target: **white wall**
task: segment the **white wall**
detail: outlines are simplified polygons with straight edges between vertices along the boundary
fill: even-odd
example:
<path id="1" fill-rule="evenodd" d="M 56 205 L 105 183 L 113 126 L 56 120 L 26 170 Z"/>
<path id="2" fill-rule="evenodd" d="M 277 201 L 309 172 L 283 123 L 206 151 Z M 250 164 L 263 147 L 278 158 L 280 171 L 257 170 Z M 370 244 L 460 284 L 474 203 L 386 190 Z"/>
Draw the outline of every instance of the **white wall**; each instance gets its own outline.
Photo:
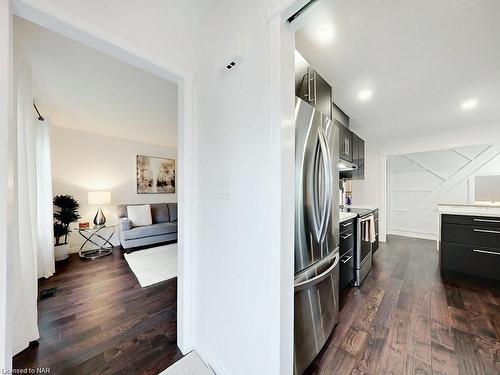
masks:
<path id="1" fill-rule="evenodd" d="M 51 130 L 51 145 L 53 176 L 53 194 L 69 194 L 74 196 L 80 204 L 81 221 L 88 221 L 91 225 L 96 212 L 96 207 L 87 205 L 87 192 L 100 190 L 111 191 L 113 204 L 102 207 L 108 223 L 117 223 L 116 205 L 123 203 L 144 203 L 177 202 L 177 194 L 136 194 L 136 155 L 146 155 L 177 159 L 177 149 L 144 143 L 69 129 L 54 127 Z M 83 238 L 76 232 L 70 234 L 70 246 L 73 251 L 79 250 Z M 112 243 L 119 245 L 117 232 Z M 175 134 L 170 142 L 176 144 Z"/>
<path id="2" fill-rule="evenodd" d="M 204 25 L 198 52 L 197 82 L 198 86 L 198 125 L 195 132 L 196 166 L 195 172 L 197 197 L 195 214 L 196 222 L 196 334 L 200 352 L 213 366 L 217 374 L 291 374 L 291 365 L 292 321 L 290 317 L 293 288 L 293 246 L 288 246 L 288 262 L 282 262 L 280 220 L 280 148 L 273 152 L 281 121 L 273 122 L 273 78 L 271 72 L 270 1 L 219 1 Z M 225 51 L 230 57 L 231 47 L 238 35 L 246 40 L 247 49 L 244 63 L 229 74 L 222 73 Z M 293 42 L 283 64 L 293 68 Z M 293 90 L 290 84 L 289 101 L 285 101 L 284 108 L 290 108 L 293 116 Z M 226 200 L 217 199 L 219 186 L 231 196 Z M 293 84 L 293 70 L 283 78 Z M 293 180 L 284 184 L 293 190 Z M 285 156 L 285 162 L 293 159 L 293 154 Z M 290 306 L 280 298 L 284 293 Z M 279 45 L 272 45 L 279 56 Z M 276 88 L 279 93 L 279 82 Z"/>
<path id="3" fill-rule="evenodd" d="M 438 221 L 437 204 L 463 204 L 474 203 L 474 177 L 483 174 L 500 174 L 500 147 L 487 145 L 478 145 L 449 149 L 399 155 L 389 157 L 389 233 L 415 237 L 433 239 L 437 239 Z"/>
<path id="4" fill-rule="evenodd" d="M 386 242 L 386 220 L 384 199 L 383 194 L 383 190 L 385 187 L 380 177 L 384 172 L 384 163 L 381 159 L 383 156 L 379 153 L 377 149 L 373 147 L 371 143 L 367 141 L 365 144 L 365 175 L 364 180 L 352 180 L 352 204 L 355 206 L 364 206 L 375 207 L 379 209 L 379 226 L 380 242 Z"/>

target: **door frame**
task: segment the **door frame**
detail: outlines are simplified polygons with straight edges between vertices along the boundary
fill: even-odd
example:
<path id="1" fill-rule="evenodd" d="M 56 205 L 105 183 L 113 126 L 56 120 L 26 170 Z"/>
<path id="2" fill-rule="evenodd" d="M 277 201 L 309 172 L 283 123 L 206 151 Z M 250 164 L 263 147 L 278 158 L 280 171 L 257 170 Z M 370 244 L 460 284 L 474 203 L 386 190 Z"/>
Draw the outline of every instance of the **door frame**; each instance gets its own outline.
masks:
<path id="1" fill-rule="evenodd" d="M 0 371 L 11 368 L 11 352 L 12 354 L 10 335 L 9 321 L 8 300 L 9 294 L 7 286 L 8 274 L 8 250 L 7 237 L 8 209 L 10 200 L 9 198 L 10 188 L 8 173 L 9 167 L 8 152 L 9 144 L 9 126 L 11 118 L 12 73 L 12 51 L 11 34 L 12 26 L 11 22 L 12 18 L 10 0 L 0 0 Z"/>
<path id="2" fill-rule="evenodd" d="M 12 85 L 3 86 L 3 82 L 10 82 L 12 66 L 13 42 L 12 16 L 17 16 L 109 55 L 123 62 L 148 72 L 160 78 L 177 83 L 178 91 L 177 182 L 178 212 L 178 274 L 177 297 L 177 344 L 184 355 L 193 349 L 193 252 L 192 245 L 193 209 L 193 160 L 194 80 L 192 72 L 154 55 L 139 47 L 120 38 L 53 3 L 39 0 L 0 0 L 0 20 L 7 21 L 6 28 L 2 27 L 3 32 L 8 26 L 8 32 L 2 35 L 0 42 L 3 57 L 0 61 L 0 83 L 2 83 L 2 94 L 12 95 Z M 0 367 L 11 368 L 11 353 L 9 333 L 2 330 L 5 326 L 8 331 L 8 324 L 4 318 L 4 312 L 8 313 L 6 304 L 7 300 L 4 289 L 9 289 L 6 279 L 7 288 L 3 288 L 0 292 L 0 350 L 7 355 L 0 358 Z M 8 261 L 4 239 L 2 234 L 0 241 L 0 262 L 2 269 Z M 2 97 L 0 115 L 2 120 L 10 118 L 10 111 L 3 111 L 7 107 L 12 107 L 12 101 L 5 102 Z M 5 230 L 4 222 L 7 218 L 3 206 L 6 194 L 2 194 L 0 225 L 0 232 Z M 6 181 L 2 181 L 0 188 L 4 188 Z M 6 274 L 0 271 L 1 276 Z"/>

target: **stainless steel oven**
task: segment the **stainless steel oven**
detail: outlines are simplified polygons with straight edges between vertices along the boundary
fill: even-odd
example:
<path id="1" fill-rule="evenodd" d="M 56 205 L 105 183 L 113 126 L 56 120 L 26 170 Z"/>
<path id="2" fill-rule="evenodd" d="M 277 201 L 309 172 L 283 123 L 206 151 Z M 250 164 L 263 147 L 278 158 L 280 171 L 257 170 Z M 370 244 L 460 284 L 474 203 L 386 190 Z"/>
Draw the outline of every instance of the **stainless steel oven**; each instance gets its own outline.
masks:
<path id="1" fill-rule="evenodd" d="M 370 221 L 373 221 L 373 214 L 370 212 L 357 218 L 357 232 L 356 250 L 354 259 L 355 281 L 355 286 L 360 286 L 372 267 L 372 245 L 369 234 L 366 232 L 370 230 Z"/>

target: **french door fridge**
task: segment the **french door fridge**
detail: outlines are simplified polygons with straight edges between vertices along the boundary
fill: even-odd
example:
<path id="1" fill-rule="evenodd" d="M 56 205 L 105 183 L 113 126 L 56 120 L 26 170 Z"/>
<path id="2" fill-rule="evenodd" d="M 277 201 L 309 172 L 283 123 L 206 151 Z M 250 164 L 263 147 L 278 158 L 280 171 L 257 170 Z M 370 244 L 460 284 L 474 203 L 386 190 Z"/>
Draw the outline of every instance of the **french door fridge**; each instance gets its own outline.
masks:
<path id="1" fill-rule="evenodd" d="M 338 246 L 339 216 L 338 200 L 336 195 L 338 186 L 338 172 L 339 132 L 337 127 L 331 120 L 305 101 L 296 97 L 295 160 L 296 165 L 295 196 L 295 268 L 294 293 L 294 373 L 298 375 L 303 373 L 322 348 L 338 321 L 339 309 L 339 250 Z"/>

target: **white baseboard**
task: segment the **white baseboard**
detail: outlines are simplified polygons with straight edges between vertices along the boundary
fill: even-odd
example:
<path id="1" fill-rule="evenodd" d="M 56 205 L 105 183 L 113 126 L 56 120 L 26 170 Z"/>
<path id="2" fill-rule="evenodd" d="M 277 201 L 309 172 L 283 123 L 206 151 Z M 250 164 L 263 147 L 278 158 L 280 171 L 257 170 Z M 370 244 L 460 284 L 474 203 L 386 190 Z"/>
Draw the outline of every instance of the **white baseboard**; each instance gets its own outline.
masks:
<path id="1" fill-rule="evenodd" d="M 402 230 L 397 230 L 391 229 L 391 230 L 388 234 L 410 237 L 415 238 L 431 240 L 437 240 L 437 235 L 428 233 L 415 232 Z"/>
<path id="2" fill-rule="evenodd" d="M 198 347 L 198 348 L 194 350 L 196 351 L 204 363 L 210 368 L 211 368 L 216 375 L 230 375 L 230 373 L 220 362 L 212 352 L 203 347 L 203 348 Z"/>

